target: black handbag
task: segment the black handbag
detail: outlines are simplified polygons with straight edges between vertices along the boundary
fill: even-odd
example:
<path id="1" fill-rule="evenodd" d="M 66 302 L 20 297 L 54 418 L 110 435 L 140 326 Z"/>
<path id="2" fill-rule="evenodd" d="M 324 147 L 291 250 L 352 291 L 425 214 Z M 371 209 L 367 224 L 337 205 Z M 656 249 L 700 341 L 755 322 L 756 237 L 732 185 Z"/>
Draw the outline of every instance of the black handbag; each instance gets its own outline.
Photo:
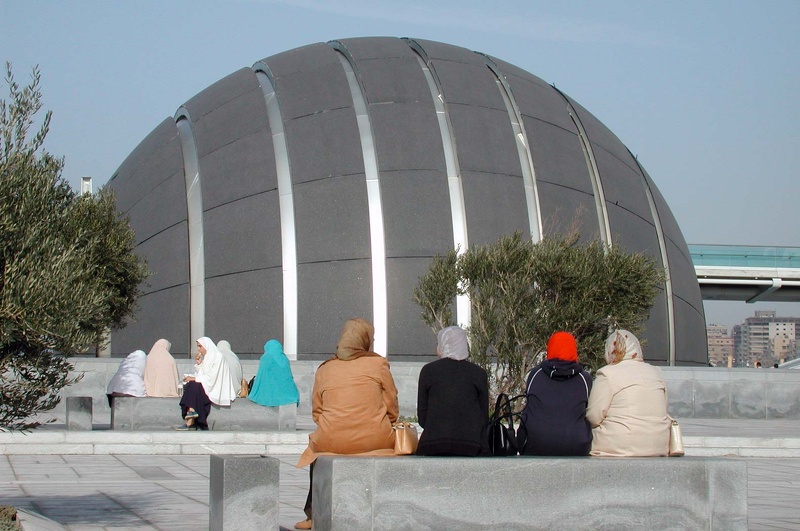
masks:
<path id="1" fill-rule="evenodd" d="M 520 413 L 513 412 L 512 403 L 521 398 L 525 398 L 525 394 L 510 398 L 502 392 L 497 398 L 494 410 L 488 425 L 488 442 L 491 455 L 496 456 L 512 456 L 516 455 L 522 451 L 524 447 L 525 441 L 518 440 L 518 435 L 514 428 L 514 417 L 519 417 Z M 525 440 L 527 437 L 527 432 L 525 432 Z"/>

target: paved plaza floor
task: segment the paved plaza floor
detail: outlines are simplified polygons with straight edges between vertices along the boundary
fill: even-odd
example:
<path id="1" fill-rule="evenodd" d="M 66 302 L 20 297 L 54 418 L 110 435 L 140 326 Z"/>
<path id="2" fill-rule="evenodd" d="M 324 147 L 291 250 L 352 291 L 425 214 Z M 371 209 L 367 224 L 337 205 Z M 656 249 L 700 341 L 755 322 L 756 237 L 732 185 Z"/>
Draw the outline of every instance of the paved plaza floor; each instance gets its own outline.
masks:
<path id="1" fill-rule="evenodd" d="M 189 530 L 207 529 L 209 520 L 209 455 L 78 455 L 56 452 L 45 454 L 0 454 L 0 505 L 10 505 L 39 514 L 60 524 L 57 528 L 73 530 L 126 529 Z M 748 494 L 748 528 L 755 530 L 782 529 L 800 530 L 800 459 L 795 448 L 772 448 L 765 457 L 731 455 L 731 458 L 745 460 L 748 466 L 748 483 L 741 486 Z M 787 444 L 800 435 L 800 424 L 795 421 L 726 421 L 694 420 L 683 422 L 684 436 L 705 437 L 710 443 L 735 433 L 746 438 L 756 446 L 782 440 Z M 295 468 L 298 455 L 271 455 L 280 460 L 280 523 L 283 529 L 292 529 L 294 523 L 304 518 L 302 511 L 308 488 L 308 470 Z M 710 451 L 714 448 L 687 448 L 687 455 L 700 450 Z M 29 526 L 25 529 L 48 530 L 45 522 L 38 527 Z"/>

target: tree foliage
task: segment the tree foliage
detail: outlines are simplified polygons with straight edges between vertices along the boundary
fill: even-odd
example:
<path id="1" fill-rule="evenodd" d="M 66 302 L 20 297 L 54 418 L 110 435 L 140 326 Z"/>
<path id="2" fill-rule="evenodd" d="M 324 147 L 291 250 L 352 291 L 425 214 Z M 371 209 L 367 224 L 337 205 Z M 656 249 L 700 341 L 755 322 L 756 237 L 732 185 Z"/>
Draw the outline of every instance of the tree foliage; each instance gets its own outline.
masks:
<path id="1" fill-rule="evenodd" d="M 433 260 L 428 272 L 421 277 L 414 293 L 415 301 L 423 308 L 422 318 L 435 332 L 454 323 L 451 308 L 455 294 L 468 294 L 471 303 L 470 358 L 489 372 L 493 392 L 520 393 L 524 380 L 524 375 L 540 361 L 550 334 L 560 330 L 571 332 L 578 341 L 580 362 L 593 370 L 603 365 L 603 343 L 611 327 L 622 327 L 637 332 L 647 318 L 665 274 L 651 257 L 638 253 L 629 254 L 617 246 L 610 247 L 599 241 L 579 245 L 577 233 L 562 237 L 548 237 L 537 243 L 526 241 L 518 232 L 491 245 L 477 246 L 458 256 L 453 252 Z"/>
<path id="2" fill-rule="evenodd" d="M 113 194 L 105 189 L 96 195 L 76 195 L 62 176 L 63 161 L 41 149 L 49 128 L 51 113 L 47 111 L 37 132 L 29 140 L 29 131 L 41 106 L 40 73 L 34 68 L 30 85 L 22 88 L 15 82 L 10 65 L 6 63 L 6 80 L 9 90 L 9 100 L 0 100 L 0 324 L 0 428 L 21 429 L 35 427 L 39 423 L 25 420 L 33 415 L 53 408 L 59 401 L 60 389 L 77 380 L 69 375 L 72 366 L 65 357 L 101 341 L 107 330 L 123 326 L 124 318 L 134 310 L 139 285 L 148 275 L 146 264 L 133 254 L 134 235 L 126 220 L 118 218 Z"/>

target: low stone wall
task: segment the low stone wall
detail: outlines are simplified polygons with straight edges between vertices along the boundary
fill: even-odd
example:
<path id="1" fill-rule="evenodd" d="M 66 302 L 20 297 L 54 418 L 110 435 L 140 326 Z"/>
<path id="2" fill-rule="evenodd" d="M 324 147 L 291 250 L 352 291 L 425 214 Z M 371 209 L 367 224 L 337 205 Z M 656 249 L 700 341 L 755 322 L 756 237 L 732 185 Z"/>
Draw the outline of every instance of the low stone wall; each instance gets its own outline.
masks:
<path id="1" fill-rule="evenodd" d="M 238 398 L 229 406 L 212 405 L 211 412 L 207 419 L 210 431 L 241 431 L 248 432 L 271 431 L 296 431 L 296 414 L 297 406 L 293 404 L 276 407 L 270 407 L 259 405 L 245 398 Z M 180 416 L 179 398 L 154 398 L 114 397 L 112 401 L 111 420 L 111 430 L 146 430 L 151 431 L 170 430 L 183 422 Z"/>
<path id="2" fill-rule="evenodd" d="M 747 465 L 743 461 L 715 458 L 483 458 L 407 457 L 381 458 L 320 456 L 314 469 L 313 510 L 315 530 L 434 529 L 482 530 L 577 529 L 663 529 L 728 530 L 747 529 L 747 489 L 740 487 L 747 483 Z"/>
<path id="3" fill-rule="evenodd" d="M 662 367 L 669 394 L 670 413 L 677 418 L 733 418 L 800 419 L 800 393 L 795 392 L 800 386 L 800 370 L 699 367 Z M 64 396 L 91 396 L 93 401 L 94 424 L 110 424 L 110 411 L 105 394 L 106 387 L 122 360 L 114 358 L 71 358 L 76 370 L 85 374 L 81 381 L 63 390 L 61 405 L 41 418 L 55 418 L 58 423 L 65 422 Z M 419 373 L 424 363 L 418 362 L 394 362 L 390 360 L 392 373 L 398 388 L 401 415 L 412 417 L 416 415 L 417 386 Z M 291 367 L 300 392 L 300 405 L 296 413 L 302 415 L 311 415 L 310 397 L 316 369 L 321 361 L 292 361 Z M 248 381 L 257 372 L 258 360 L 242 360 L 243 374 Z M 178 360 L 179 374 L 194 372 L 194 360 Z"/>
<path id="4" fill-rule="evenodd" d="M 719 368 L 707 367 L 696 368 L 680 367 L 664 367 L 663 372 L 668 387 L 669 407 L 671 415 L 678 418 L 786 419 L 800 419 L 800 370 L 786 369 Z"/>

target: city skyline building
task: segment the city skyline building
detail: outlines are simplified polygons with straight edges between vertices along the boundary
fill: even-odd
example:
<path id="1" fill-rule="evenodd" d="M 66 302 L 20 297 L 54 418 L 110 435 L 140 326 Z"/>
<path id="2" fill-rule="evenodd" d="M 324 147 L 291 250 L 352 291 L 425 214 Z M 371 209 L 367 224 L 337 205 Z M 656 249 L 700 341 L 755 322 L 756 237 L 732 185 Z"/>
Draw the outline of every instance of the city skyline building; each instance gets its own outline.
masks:
<path id="1" fill-rule="evenodd" d="M 753 367 L 757 362 L 761 362 L 762 366 L 769 367 L 775 364 L 780 364 L 798 357 L 798 333 L 800 329 L 800 317 L 779 317 L 774 310 L 755 311 L 754 317 L 748 317 L 743 323 L 733 327 L 732 338 L 734 349 L 734 366 L 741 367 Z M 709 356 L 711 353 L 711 347 L 709 343 Z"/>
<path id="2" fill-rule="evenodd" d="M 734 342 L 733 337 L 729 334 L 727 325 L 709 324 L 707 327 L 707 333 L 709 364 L 716 367 L 730 367 L 733 365 L 734 353 Z"/>

